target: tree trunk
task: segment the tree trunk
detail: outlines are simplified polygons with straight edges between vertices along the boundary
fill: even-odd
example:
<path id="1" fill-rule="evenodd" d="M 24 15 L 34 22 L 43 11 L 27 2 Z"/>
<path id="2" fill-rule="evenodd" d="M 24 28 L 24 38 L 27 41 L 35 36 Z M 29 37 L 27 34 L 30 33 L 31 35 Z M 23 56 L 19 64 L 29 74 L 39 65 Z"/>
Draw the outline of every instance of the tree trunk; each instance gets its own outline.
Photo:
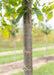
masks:
<path id="1" fill-rule="evenodd" d="M 47 34 L 46 37 L 46 55 L 48 55 L 48 47 L 47 49 L 48 44 L 47 40 L 48 36 Z"/>
<path id="2" fill-rule="evenodd" d="M 17 55 L 16 50 L 16 38 L 14 39 L 14 43 L 15 55 L 15 61 L 16 63 L 17 59 L 16 53 Z"/>
<path id="3" fill-rule="evenodd" d="M 31 15 L 31 11 L 30 7 L 31 9 L 32 0 L 23 0 L 23 5 L 26 5 L 26 8 L 24 10 L 28 11 L 24 14 L 23 18 L 24 26 L 24 75 L 33 75 L 32 61 L 32 28 Z"/>

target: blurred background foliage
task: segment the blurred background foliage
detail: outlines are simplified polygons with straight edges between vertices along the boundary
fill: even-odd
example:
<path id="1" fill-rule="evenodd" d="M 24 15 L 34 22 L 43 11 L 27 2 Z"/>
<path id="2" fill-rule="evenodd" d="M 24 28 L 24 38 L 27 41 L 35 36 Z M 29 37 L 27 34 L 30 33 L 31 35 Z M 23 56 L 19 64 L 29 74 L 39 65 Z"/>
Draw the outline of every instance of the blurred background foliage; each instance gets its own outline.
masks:
<path id="1" fill-rule="evenodd" d="M 45 35 L 42 31 L 41 33 L 41 28 L 40 30 L 37 26 L 36 31 L 38 33 L 34 34 L 32 31 L 32 45 L 35 46 L 41 45 L 45 45 L 45 39 L 46 41 L 45 36 Z M 11 35 L 10 39 L 5 39 L 7 38 L 3 37 L 4 36 L 0 34 L 0 49 L 9 48 L 14 48 L 14 37 L 12 36 Z M 23 28 L 19 28 L 18 30 L 20 31 L 16 34 L 16 46 L 17 48 L 22 47 L 23 47 Z M 53 33 L 54 35 L 54 30 L 52 30 L 50 34 L 48 36 L 48 44 L 51 44 L 52 43 L 53 45 L 54 41 L 54 37 Z"/>

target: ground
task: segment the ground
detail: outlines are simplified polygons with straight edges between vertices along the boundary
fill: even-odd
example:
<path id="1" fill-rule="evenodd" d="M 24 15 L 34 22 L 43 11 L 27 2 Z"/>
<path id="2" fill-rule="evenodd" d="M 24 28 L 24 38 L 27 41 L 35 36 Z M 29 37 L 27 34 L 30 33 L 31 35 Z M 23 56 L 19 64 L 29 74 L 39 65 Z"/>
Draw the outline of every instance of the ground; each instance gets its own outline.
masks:
<path id="1" fill-rule="evenodd" d="M 54 62 L 47 62 L 49 63 L 45 64 L 38 68 L 34 69 L 33 74 L 34 75 L 54 75 Z M 24 75 L 24 73 L 22 72 L 18 72 L 20 73 L 10 74 L 13 75 Z"/>
<path id="2" fill-rule="evenodd" d="M 13 55 L 15 54 L 14 51 L 10 51 L 6 52 L 7 51 L 1 52 L 0 53 L 0 59 L 1 57 L 0 62 L 0 74 L 3 75 L 10 75 L 13 73 L 19 73 L 17 72 L 23 71 L 23 56 L 22 52 L 24 51 L 21 50 L 19 51 L 18 49 L 16 53 L 17 53 L 17 58 L 18 58 L 17 62 L 15 62 L 11 59 L 14 59 L 15 56 Z M 50 55 L 46 56 L 45 51 L 45 47 L 39 48 L 37 48 L 33 49 L 33 67 L 39 69 L 37 68 L 41 68 L 39 67 L 49 62 L 54 62 L 54 46 L 49 46 L 48 49 L 48 54 Z M 13 54 L 12 55 L 12 53 L 13 53 Z M 20 74 L 21 75 L 21 72 Z M 14 74 L 13 74 L 14 75 L 16 75 Z M 19 74 L 16 74 L 17 75 Z"/>

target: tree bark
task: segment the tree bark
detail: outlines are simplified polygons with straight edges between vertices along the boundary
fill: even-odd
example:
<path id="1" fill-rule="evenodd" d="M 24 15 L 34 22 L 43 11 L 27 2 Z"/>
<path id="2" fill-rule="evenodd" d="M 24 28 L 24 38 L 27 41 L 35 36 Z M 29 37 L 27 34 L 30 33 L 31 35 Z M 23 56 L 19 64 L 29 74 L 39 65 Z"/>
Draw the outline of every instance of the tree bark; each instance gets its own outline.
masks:
<path id="1" fill-rule="evenodd" d="M 23 0 L 23 5 L 26 5 L 26 8 L 23 10 L 26 10 L 26 12 L 23 17 L 24 27 L 24 75 L 33 75 L 33 71 L 32 62 L 32 28 L 31 15 L 32 14 L 31 11 L 30 7 L 31 9 L 32 0 Z"/>
<path id="2" fill-rule="evenodd" d="M 48 36 L 47 34 L 46 37 L 46 55 L 48 55 L 48 47 L 47 49 L 48 44 L 47 40 Z"/>

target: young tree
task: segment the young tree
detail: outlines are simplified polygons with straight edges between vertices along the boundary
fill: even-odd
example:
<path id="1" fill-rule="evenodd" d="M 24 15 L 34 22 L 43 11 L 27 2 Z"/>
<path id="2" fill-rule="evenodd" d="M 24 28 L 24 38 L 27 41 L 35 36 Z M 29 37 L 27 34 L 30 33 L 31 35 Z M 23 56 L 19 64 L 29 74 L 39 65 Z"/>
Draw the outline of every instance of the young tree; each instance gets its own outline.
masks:
<path id="1" fill-rule="evenodd" d="M 15 62 L 17 60 L 16 53 L 16 35 L 18 32 L 18 26 L 15 21 L 15 19 L 11 19 L 13 20 L 10 20 L 11 28 L 11 30 L 9 30 L 10 35 L 10 39 L 12 35 L 13 40 L 12 40 L 14 43 L 15 55 Z M 12 42 L 11 44 L 13 44 Z"/>
<path id="2" fill-rule="evenodd" d="M 31 17 L 32 13 L 31 8 L 32 4 L 32 0 L 23 0 L 23 5 L 26 5 L 26 8 L 24 9 L 26 12 L 23 17 L 24 27 L 24 75 L 33 75 L 32 61 L 32 18 Z"/>
<path id="3" fill-rule="evenodd" d="M 54 1 L 50 2 L 49 2 L 47 6 L 46 3 L 43 4 L 42 11 L 44 14 L 46 18 L 45 23 L 47 24 L 42 26 L 42 31 L 46 36 L 46 55 L 48 55 L 47 47 L 48 43 L 47 41 L 48 35 L 49 35 L 51 31 L 51 27 L 49 26 L 48 28 L 47 23 L 53 16 L 53 15 L 54 3 L 53 5 Z"/>
<path id="4" fill-rule="evenodd" d="M 48 42 L 48 36 L 51 32 L 51 27 L 49 25 L 49 27 L 46 25 L 42 24 L 41 29 L 41 30 L 46 36 L 46 55 L 48 55 L 48 48 L 47 50 Z"/>
<path id="5" fill-rule="evenodd" d="M 37 17 L 40 21 L 44 21 L 43 18 L 42 14 L 46 15 L 44 17 L 46 16 L 46 20 L 47 18 L 46 22 L 46 24 L 48 20 L 49 21 L 53 16 L 54 3 L 53 5 L 54 1 L 50 2 L 48 2 L 48 5 L 45 3 L 42 5 L 38 2 L 36 1 L 39 7 L 42 6 L 42 9 L 41 8 L 42 12 L 41 14 L 40 8 L 39 10 L 37 6 L 35 2 L 34 5 L 35 9 L 33 9 L 35 13 L 36 12 Z M 48 43 L 47 45 L 47 37 L 50 32 L 51 32 L 51 28 L 47 26 L 43 25 L 42 27 L 42 31 L 46 36 L 46 54 L 48 54 L 47 47 Z M 34 30 L 32 31 L 35 33 L 36 33 Z"/>

